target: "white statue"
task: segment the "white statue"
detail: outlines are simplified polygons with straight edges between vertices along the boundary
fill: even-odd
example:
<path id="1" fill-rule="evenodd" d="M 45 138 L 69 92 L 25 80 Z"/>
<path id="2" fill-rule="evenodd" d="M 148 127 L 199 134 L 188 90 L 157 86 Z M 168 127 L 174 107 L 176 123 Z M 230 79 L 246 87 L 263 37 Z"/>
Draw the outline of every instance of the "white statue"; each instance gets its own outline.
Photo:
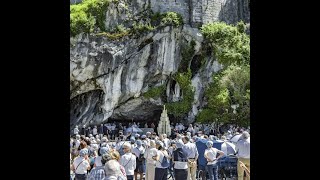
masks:
<path id="1" fill-rule="evenodd" d="M 164 107 L 162 114 L 161 112 L 161 115 L 157 130 L 159 135 L 162 134 L 167 134 L 167 136 L 170 136 L 171 134 L 170 122 L 167 114 L 167 110 L 165 108 L 165 104 Z"/>

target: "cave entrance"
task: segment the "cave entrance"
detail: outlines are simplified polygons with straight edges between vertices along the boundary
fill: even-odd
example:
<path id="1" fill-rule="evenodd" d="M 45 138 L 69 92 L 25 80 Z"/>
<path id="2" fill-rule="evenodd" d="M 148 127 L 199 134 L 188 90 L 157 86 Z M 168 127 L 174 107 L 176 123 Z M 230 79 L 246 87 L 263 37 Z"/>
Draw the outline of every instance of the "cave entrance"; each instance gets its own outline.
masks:
<path id="1" fill-rule="evenodd" d="M 149 129 L 150 128 L 152 123 L 157 127 L 158 123 L 159 122 L 162 111 L 162 109 L 158 109 L 160 110 L 155 110 L 153 111 L 153 115 L 150 117 L 145 117 L 141 118 L 137 117 L 133 117 L 129 119 L 130 118 L 109 118 L 107 122 L 107 123 L 111 123 L 115 122 L 116 124 L 120 123 L 124 126 L 128 127 L 128 125 L 133 123 L 135 122 L 136 124 L 139 123 L 139 128 L 144 128 L 146 123 L 147 123 Z"/>

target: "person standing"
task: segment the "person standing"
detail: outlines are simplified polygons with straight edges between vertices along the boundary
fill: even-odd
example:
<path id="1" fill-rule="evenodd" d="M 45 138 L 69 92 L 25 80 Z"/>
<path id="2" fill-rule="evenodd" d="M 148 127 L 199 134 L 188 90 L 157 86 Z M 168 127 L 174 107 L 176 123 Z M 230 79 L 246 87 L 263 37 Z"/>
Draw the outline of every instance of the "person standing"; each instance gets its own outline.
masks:
<path id="1" fill-rule="evenodd" d="M 167 180 L 168 170 L 169 165 L 170 165 L 168 161 L 169 156 L 167 152 L 164 148 L 163 142 L 159 141 L 156 142 L 157 154 L 152 158 L 156 161 L 155 176 L 154 180 Z"/>
<path id="2" fill-rule="evenodd" d="M 250 136 L 248 132 L 246 131 L 244 131 L 240 139 L 237 143 L 236 146 L 236 150 L 238 158 L 237 168 L 238 174 L 238 180 L 243 180 L 244 172 L 242 168 L 240 166 L 240 161 L 245 164 L 245 165 L 248 169 L 250 172 L 250 143 L 249 136 Z M 249 176 L 248 179 L 249 180 L 250 180 Z"/>
<path id="3" fill-rule="evenodd" d="M 86 149 L 81 149 L 79 153 L 79 155 L 74 161 L 71 168 L 75 173 L 75 180 L 86 180 L 87 176 L 87 171 L 90 170 L 90 164 L 88 154 L 88 150 Z"/>
<path id="4" fill-rule="evenodd" d="M 141 140 L 137 140 L 136 143 L 137 146 L 134 148 L 133 149 L 133 153 L 136 157 L 136 167 L 134 173 L 135 180 L 137 180 L 137 176 L 139 173 L 140 177 L 140 180 L 143 179 L 143 174 L 144 170 L 143 166 L 144 158 L 145 149 L 142 145 L 142 141 Z"/>
<path id="5" fill-rule="evenodd" d="M 182 139 L 182 140 L 184 144 L 183 149 L 186 151 L 188 160 L 188 176 L 187 180 L 193 179 L 191 180 L 196 180 L 196 172 L 197 166 L 198 152 L 197 148 L 195 144 L 190 142 L 190 139 L 186 136 L 185 135 Z"/>
<path id="6" fill-rule="evenodd" d="M 93 136 L 96 137 L 97 133 L 98 134 L 97 130 L 97 126 L 94 126 L 93 130 L 92 131 Z"/>
<path id="7" fill-rule="evenodd" d="M 150 140 L 150 146 L 147 148 L 145 153 L 144 156 L 146 160 L 146 170 L 145 179 L 148 180 L 154 180 L 155 174 L 155 166 L 156 162 L 152 157 L 156 155 L 157 153 L 156 144 L 154 140 Z"/>
<path id="8" fill-rule="evenodd" d="M 102 138 L 104 133 L 103 132 L 103 124 L 101 124 L 98 129 L 98 133 L 100 137 L 100 140 Z"/>
<path id="9" fill-rule="evenodd" d="M 103 177 L 104 179 L 106 173 L 105 170 L 105 164 L 107 161 L 107 159 L 105 158 L 107 154 L 105 151 L 104 154 L 99 158 L 98 163 L 95 162 L 95 166 L 94 167 L 90 172 L 88 175 L 88 179 L 86 180 L 103 180 Z M 95 160 L 97 161 L 98 156 Z M 96 165 L 97 163 L 99 165 Z"/>
<path id="10" fill-rule="evenodd" d="M 183 145 L 182 146 L 181 142 L 176 142 L 172 143 L 172 144 L 174 152 L 173 150 L 174 171 L 175 180 L 186 180 L 188 176 L 188 165 L 187 152 L 182 149 Z"/>
<path id="11" fill-rule="evenodd" d="M 91 127 L 89 126 L 86 130 L 86 137 L 89 137 L 89 134 L 91 134 Z"/>
<path id="12" fill-rule="evenodd" d="M 86 126 L 84 125 L 82 126 L 82 130 L 81 134 L 85 136 L 86 136 Z"/>
<path id="13" fill-rule="evenodd" d="M 204 157 L 206 158 L 208 162 L 206 166 L 206 170 L 209 174 L 209 180 L 218 180 L 218 171 L 217 160 L 223 156 L 224 155 L 223 151 L 221 151 L 217 149 L 212 147 L 213 146 L 213 142 L 208 140 L 206 144 L 207 148 L 204 153 Z M 219 154 L 218 158 L 217 155 L 217 154 Z"/>
<path id="14" fill-rule="evenodd" d="M 122 157 L 121 155 L 120 163 L 124 168 L 126 173 L 127 179 L 128 180 L 133 180 L 134 172 L 134 171 L 136 167 L 136 157 L 135 155 L 131 153 L 131 146 L 128 142 L 124 143 L 122 147 L 125 154 Z"/>
<path id="15" fill-rule="evenodd" d="M 103 125 L 103 135 L 107 135 L 107 137 L 109 132 L 108 131 L 108 124 L 109 123 Z"/>
<path id="16" fill-rule="evenodd" d="M 170 140 L 167 138 L 167 134 L 162 134 L 162 141 L 164 144 L 165 149 L 169 148 L 170 144 Z"/>
<path id="17" fill-rule="evenodd" d="M 76 125 L 73 131 L 74 136 L 75 135 L 78 135 L 79 134 L 79 130 L 77 125 Z"/>
<path id="18" fill-rule="evenodd" d="M 105 178 L 102 180 L 125 180 L 127 179 L 124 175 L 121 170 L 121 166 L 117 160 L 113 159 L 108 161 L 105 163 L 105 173 L 106 171 Z"/>

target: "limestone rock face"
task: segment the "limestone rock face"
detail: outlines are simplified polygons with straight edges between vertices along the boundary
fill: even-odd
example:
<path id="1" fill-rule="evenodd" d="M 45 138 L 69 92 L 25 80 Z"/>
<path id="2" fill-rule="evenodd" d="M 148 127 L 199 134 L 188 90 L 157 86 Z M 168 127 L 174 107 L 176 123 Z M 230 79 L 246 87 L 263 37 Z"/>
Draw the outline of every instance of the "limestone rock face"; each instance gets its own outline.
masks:
<path id="1" fill-rule="evenodd" d="M 159 115 L 165 102 L 159 97 L 145 98 L 143 94 L 155 87 L 166 86 L 165 93 L 168 97 L 167 101 L 174 102 L 183 99 L 180 85 L 172 82 L 172 75 L 177 72 L 182 59 L 182 46 L 195 40 L 195 55 L 190 65 L 197 70 L 193 71 L 192 83 L 195 93 L 192 108 L 184 119 L 185 123 L 193 122 L 198 112 L 205 103 L 203 99 L 204 91 L 213 74 L 223 68 L 213 57 L 207 57 L 207 63 L 203 66 L 195 68 L 192 64 L 200 50 L 203 37 L 197 25 L 217 21 L 224 21 L 228 23 L 235 23 L 241 20 L 249 22 L 249 0 L 131 0 L 119 0 L 117 4 L 112 2 L 106 11 L 106 20 L 105 24 L 107 28 L 112 28 L 119 24 L 126 23 L 125 19 L 133 17 L 150 7 L 154 12 L 176 11 L 182 15 L 185 23 L 182 27 L 175 27 L 169 26 L 145 33 L 135 38 L 125 38 L 117 40 L 111 40 L 102 36 L 82 34 L 70 38 L 70 100 L 71 104 L 70 123 L 70 128 L 79 125 L 98 124 L 113 119 L 139 120 L 144 121 L 154 119 L 159 119 Z"/>

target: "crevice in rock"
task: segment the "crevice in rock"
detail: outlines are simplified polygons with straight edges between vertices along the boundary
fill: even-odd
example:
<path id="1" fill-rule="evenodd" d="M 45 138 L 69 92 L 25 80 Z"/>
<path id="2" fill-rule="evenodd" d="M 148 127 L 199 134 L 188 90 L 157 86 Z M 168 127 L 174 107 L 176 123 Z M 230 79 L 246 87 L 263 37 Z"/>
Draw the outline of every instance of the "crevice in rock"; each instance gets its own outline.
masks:
<path id="1" fill-rule="evenodd" d="M 151 38 L 150 38 L 146 40 L 141 43 L 138 47 L 138 51 L 139 51 L 145 47 L 147 45 L 153 43 L 153 39 Z"/>
<path id="2" fill-rule="evenodd" d="M 201 55 L 195 55 L 191 61 L 191 66 L 190 66 L 192 74 L 192 76 L 193 78 L 196 73 L 197 75 L 197 73 L 201 67 Z"/>

